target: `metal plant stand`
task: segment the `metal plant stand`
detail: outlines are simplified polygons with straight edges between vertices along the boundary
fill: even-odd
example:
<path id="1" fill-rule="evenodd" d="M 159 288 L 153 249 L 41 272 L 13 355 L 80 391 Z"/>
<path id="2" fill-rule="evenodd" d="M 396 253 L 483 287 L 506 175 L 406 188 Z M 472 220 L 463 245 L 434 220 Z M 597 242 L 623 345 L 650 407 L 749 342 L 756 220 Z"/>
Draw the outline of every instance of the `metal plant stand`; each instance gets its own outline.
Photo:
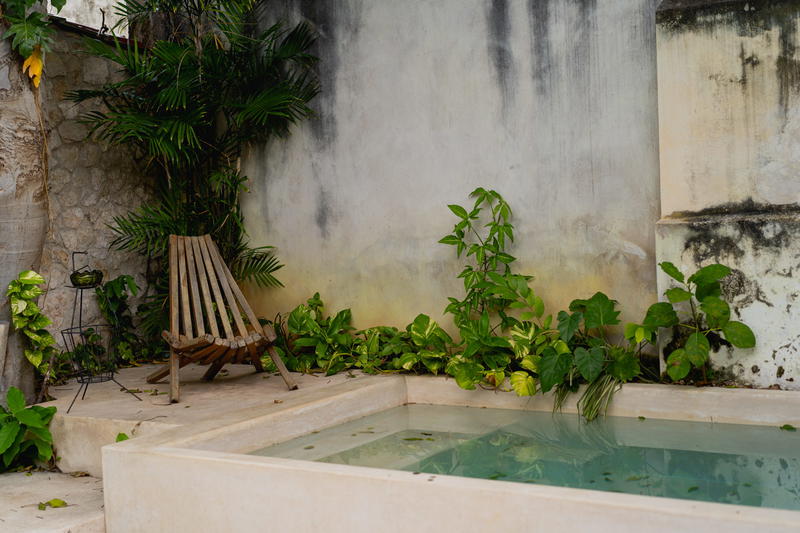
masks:
<path id="1" fill-rule="evenodd" d="M 89 286 L 68 286 L 76 291 L 73 302 L 73 310 L 70 327 L 61 331 L 62 338 L 67 349 L 71 355 L 71 364 L 76 373 L 76 380 L 80 385 L 67 410 L 68 414 L 80 394 L 83 400 L 90 384 L 112 381 L 125 391 L 141 402 L 142 399 L 115 379 L 117 364 L 116 353 L 111 343 L 112 335 L 112 326 L 105 324 L 83 325 L 83 291 L 88 290 L 93 290 L 98 284 Z M 87 252 L 72 252 L 73 271 L 75 271 L 75 256 Z"/>

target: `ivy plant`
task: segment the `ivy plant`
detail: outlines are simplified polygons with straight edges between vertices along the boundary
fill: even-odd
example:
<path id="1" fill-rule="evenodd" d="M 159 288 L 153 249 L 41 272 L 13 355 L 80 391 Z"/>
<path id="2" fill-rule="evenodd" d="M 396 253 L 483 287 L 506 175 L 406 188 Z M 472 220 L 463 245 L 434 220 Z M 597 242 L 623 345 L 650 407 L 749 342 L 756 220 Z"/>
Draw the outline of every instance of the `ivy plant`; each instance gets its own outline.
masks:
<path id="1" fill-rule="evenodd" d="M 2 459 L 1 471 L 33 465 L 35 461 L 46 463 L 53 457 L 53 439 L 48 427 L 56 411 L 56 407 L 44 407 L 36 405 L 26 407 L 24 395 L 18 388 L 11 387 L 7 394 L 7 408 L 0 406 L 0 455 Z"/>
<path id="2" fill-rule="evenodd" d="M 649 323 L 646 317 L 644 324 L 629 328 L 626 334 L 649 338 L 654 335 L 658 328 L 673 328 L 673 341 L 670 345 L 670 352 L 667 356 L 667 373 L 672 380 L 677 381 L 685 378 L 693 368 L 701 369 L 705 377 L 712 344 L 718 344 L 720 338 L 731 345 L 743 349 L 755 347 L 755 336 L 751 329 L 742 322 L 731 320 L 730 304 L 723 299 L 720 281 L 731 273 L 730 267 L 719 264 L 712 264 L 704 267 L 688 277 L 671 262 L 661 262 L 658 267 L 680 285 L 669 289 L 664 293 L 668 301 L 655 304 L 648 310 Z M 681 319 L 675 309 L 675 304 L 687 311 Z"/>
<path id="3" fill-rule="evenodd" d="M 58 352 L 54 346 L 56 341 L 45 328 L 52 323 L 50 319 L 42 313 L 35 301 L 45 292 L 38 286 L 45 283 L 45 278 L 30 269 L 20 273 L 16 279 L 11 281 L 6 292 L 10 304 L 12 324 L 15 330 L 23 334 L 27 341 L 28 347 L 24 349 L 24 354 L 29 362 L 41 372 L 46 374 L 51 361 Z"/>
<path id="4" fill-rule="evenodd" d="M 34 6 L 40 2 L 37 0 L 3 0 L 0 4 L 0 20 L 4 20 L 9 26 L 2 36 L 3 39 L 10 39 L 12 48 L 24 58 L 23 69 L 31 79 L 34 86 L 38 88 L 41 80 L 43 65 L 44 53 L 50 50 L 53 31 L 49 26 L 46 13 L 34 10 Z M 66 5 L 66 0 L 50 0 L 50 4 L 59 12 Z"/>

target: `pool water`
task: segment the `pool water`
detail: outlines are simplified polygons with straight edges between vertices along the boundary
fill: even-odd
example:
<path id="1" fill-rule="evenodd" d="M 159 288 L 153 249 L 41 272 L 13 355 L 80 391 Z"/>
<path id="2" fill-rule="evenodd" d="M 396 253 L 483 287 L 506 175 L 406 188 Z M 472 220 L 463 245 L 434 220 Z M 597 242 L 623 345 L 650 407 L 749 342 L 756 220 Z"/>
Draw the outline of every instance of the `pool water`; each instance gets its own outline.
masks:
<path id="1" fill-rule="evenodd" d="M 755 506 L 800 510 L 800 432 L 789 432 L 773 427 L 610 417 L 587 423 L 575 415 L 509 410 L 408 404 L 250 453 L 260 455 L 468 477 Z"/>

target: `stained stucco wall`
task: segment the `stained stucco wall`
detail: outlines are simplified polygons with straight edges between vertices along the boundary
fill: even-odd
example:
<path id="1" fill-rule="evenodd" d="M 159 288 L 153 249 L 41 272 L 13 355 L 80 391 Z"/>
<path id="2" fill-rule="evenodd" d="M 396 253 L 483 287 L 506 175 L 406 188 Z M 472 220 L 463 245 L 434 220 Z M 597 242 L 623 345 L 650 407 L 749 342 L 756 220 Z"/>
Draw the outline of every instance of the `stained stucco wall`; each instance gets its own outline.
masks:
<path id="1" fill-rule="evenodd" d="M 740 383 L 762 387 L 800 388 L 800 305 L 800 288 L 797 277 L 800 270 L 800 61 L 797 51 L 799 44 L 800 2 L 793 0 L 719 1 L 669 0 L 661 5 L 657 18 L 662 220 L 657 226 L 657 257 L 679 263 L 687 273 L 712 262 L 729 264 L 735 272 L 723 282 L 723 290 L 732 304 L 733 319 L 748 323 L 756 334 L 757 344 L 752 350 L 724 347 L 711 356 L 713 367 Z M 673 282 L 665 275 L 658 276 L 660 294 Z"/>
<path id="2" fill-rule="evenodd" d="M 318 49 L 323 94 L 315 101 L 318 117 L 295 130 L 290 139 L 251 149 L 242 163 L 253 190 L 244 200 L 248 229 L 256 244 L 273 244 L 286 266 L 279 274 L 287 288 L 252 293 L 259 311 L 266 317 L 291 308 L 318 290 L 330 307 L 352 307 L 357 325 L 406 324 L 419 312 L 440 316 L 448 295 L 461 295 L 460 266 L 453 249 L 436 243 L 455 223 L 445 204 L 466 202 L 466 195 L 478 185 L 497 189 L 513 205 L 517 239 L 511 252 L 519 258 L 518 270 L 536 275 L 534 285 L 554 314 L 572 299 L 603 290 L 623 303 L 623 318 L 637 319 L 655 298 L 654 225 L 659 216 L 654 0 L 616 2 L 552 0 L 451 0 L 396 2 L 389 0 L 317 1 L 285 2 L 287 17 L 312 21 L 321 35 Z"/>

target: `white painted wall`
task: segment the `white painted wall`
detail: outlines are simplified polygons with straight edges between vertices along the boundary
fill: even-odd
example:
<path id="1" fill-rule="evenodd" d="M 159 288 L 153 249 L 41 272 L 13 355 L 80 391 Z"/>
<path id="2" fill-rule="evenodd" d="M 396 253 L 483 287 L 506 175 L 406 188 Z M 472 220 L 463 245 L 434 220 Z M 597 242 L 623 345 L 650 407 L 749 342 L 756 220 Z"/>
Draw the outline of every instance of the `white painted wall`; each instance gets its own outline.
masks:
<path id="1" fill-rule="evenodd" d="M 512 205 L 518 238 L 511 252 L 519 258 L 518 271 L 536 275 L 534 285 L 554 314 L 574 299 L 602 290 L 622 302 L 624 319 L 638 319 L 655 298 L 654 225 L 659 216 L 654 0 L 616 2 L 439 0 L 435 1 L 345 0 L 337 2 L 286 2 L 289 12 L 309 18 L 319 30 L 323 93 L 315 102 L 319 117 L 295 130 L 288 140 L 250 150 L 242 163 L 253 189 L 244 202 L 247 226 L 255 244 L 273 244 L 286 267 L 278 273 L 287 288 L 253 292 L 258 311 L 265 316 L 288 310 L 319 290 L 330 308 L 352 307 L 357 325 L 405 325 L 419 312 L 441 315 L 448 295 L 460 295 L 463 289 L 456 277 L 461 268 L 452 248 L 436 243 L 455 223 L 445 204 L 466 202 L 466 195 L 477 185 L 498 189 Z"/>

